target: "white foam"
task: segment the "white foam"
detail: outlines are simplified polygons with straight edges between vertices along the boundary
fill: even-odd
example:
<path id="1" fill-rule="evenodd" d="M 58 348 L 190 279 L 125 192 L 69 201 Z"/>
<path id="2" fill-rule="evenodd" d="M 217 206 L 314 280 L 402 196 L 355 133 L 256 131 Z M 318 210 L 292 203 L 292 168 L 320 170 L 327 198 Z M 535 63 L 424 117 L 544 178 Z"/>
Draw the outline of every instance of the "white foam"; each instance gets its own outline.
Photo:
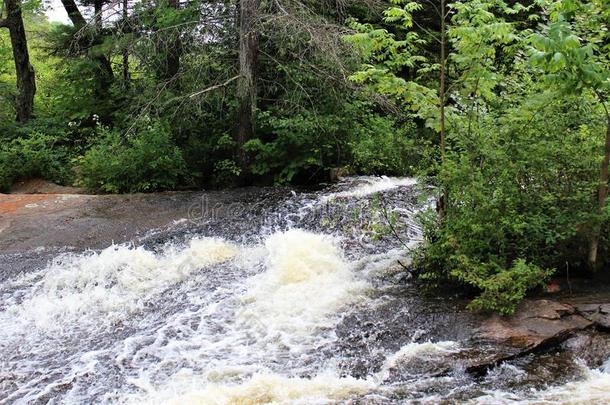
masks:
<path id="1" fill-rule="evenodd" d="M 383 191 L 386 191 L 400 187 L 412 186 L 418 183 L 415 178 L 392 178 L 384 176 L 379 177 L 365 177 L 362 179 L 366 182 L 353 189 L 341 192 L 333 193 L 323 198 L 323 201 L 327 201 L 336 198 L 346 198 L 355 197 L 360 198 Z"/>
<path id="2" fill-rule="evenodd" d="M 301 230 L 291 230 L 273 235 L 266 240 L 268 255 L 265 272 L 251 280 L 247 293 L 243 296 L 244 308 L 238 319 L 250 326 L 257 325 L 267 333 L 278 333 L 292 340 L 299 340 L 311 335 L 319 328 L 327 325 L 328 316 L 341 308 L 362 298 L 367 283 L 357 280 L 334 238 Z"/>
<path id="3" fill-rule="evenodd" d="M 291 230 L 270 235 L 266 240 L 263 248 L 244 248 L 233 264 L 250 266 L 262 260 L 263 271 L 232 287 L 244 292 L 220 301 L 216 298 L 193 314 L 183 312 L 166 321 L 168 331 L 161 330 L 148 348 L 138 348 L 139 342 L 128 343 L 117 362 L 142 371 L 131 382 L 140 389 L 139 395 L 123 397 L 129 402 L 142 403 L 236 404 L 265 403 L 328 403 L 329 399 L 345 397 L 369 390 L 373 386 L 373 382 L 341 378 L 325 366 L 323 374 L 310 379 L 290 377 L 269 368 L 269 364 L 290 364 L 289 376 L 301 364 L 307 370 L 306 358 L 311 358 L 312 343 L 321 348 L 328 341 L 335 340 L 334 333 L 324 334 L 324 330 L 330 330 L 339 320 L 337 313 L 350 304 L 362 298 L 368 283 L 360 281 L 353 272 L 353 265 L 345 259 L 335 238 L 300 230 Z M 193 368 L 179 370 L 160 384 L 157 377 L 164 365 L 146 363 L 151 356 L 162 358 L 169 364 L 189 364 Z M 200 323 L 196 332 L 185 328 L 190 319 L 209 320 Z M 181 330 L 182 339 L 168 341 L 166 336 L 175 336 L 171 330 Z M 213 332 L 217 320 L 223 327 L 222 337 Z"/>
<path id="4" fill-rule="evenodd" d="M 356 395 L 361 395 L 371 391 L 375 386 L 372 382 L 348 377 L 341 378 L 330 372 L 326 372 L 311 378 L 292 378 L 269 373 L 265 374 L 256 374 L 242 383 L 230 384 L 206 383 L 202 381 L 194 383 L 189 374 L 185 373 L 174 377 L 171 385 L 162 391 L 152 390 L 143 396 L 131 398 L 127 403 L 136 404 L 150 404 L 231 405 L 286 404 L 327 404 L 332 401 L 338 401 L 347 399 Z M 184 392 L 176 395 L 180 391 Z"/>
<path id="5" fill-rule="evenodd" d="M 107 313 L 105 319 L 110 320 L 139 308 L 154 294 L 186 278 L 194 271 L 206 266 L 225 261 L 233 257 L 238 251 L 234 245 L 215 238 L 192 239 L 185 249 L 170 247 L 160 254 L 156 254 L 141 247 L 135 248 L 122 245 L 112 246 L 97 253 L 91 252 L 87 254 L 70 256 L 54 262 L 42 272 L 42 279 L 36 282 L 23 302 L 8 307 L 6 312 L 21 320 L 29 321 L 42 328 L 55 328 L 64 327 L 65 320 L 94 313 Z"/>

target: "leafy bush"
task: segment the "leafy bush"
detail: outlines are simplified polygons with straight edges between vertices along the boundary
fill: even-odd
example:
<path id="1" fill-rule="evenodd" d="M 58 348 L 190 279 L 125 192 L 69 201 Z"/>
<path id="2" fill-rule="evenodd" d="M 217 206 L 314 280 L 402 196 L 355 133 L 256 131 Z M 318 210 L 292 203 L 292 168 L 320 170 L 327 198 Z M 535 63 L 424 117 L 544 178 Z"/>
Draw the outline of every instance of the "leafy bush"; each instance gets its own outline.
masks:
<path id="1" fill-rule="evenodd" d="M 372 115 L 367 117 L 363 124 L 357 126 L 354 139 L 349 145 L 354 159 L 351 164 L 356 172 L 368 174 L 381 174 L 401 176 L 413 174 L 422 162 L 423 145 L 419 144 L 415 135 L 416 127 L 411 123 L 400 126 L 386 117 Z"/>
<path id="2" fill-rule="evenodd" d="M 0 190 L 7 190 L 15 180 L 40 177 L 60 183 L 68 183 L 71 177 L 70 164 L 70 153 L 66 147 L 58 145 L 60 141 L 57 137 L 35 132 L 26 137 L 18 137 L 6 143 L 0 147 Z"/>
<path id="3" fill-rule="evenodd" d="M 91 189 L 110 193 L 131 192 L 145 192 L 172 189 L 178 185 L 187 177 L 186 166 L 180 149 L 175 146 L 170 136 L 168 128 L 159 123 L 154 123 L 141 129 L 137 129 L 134 135 L 127 137 L 123 137 L 116 131 L 104 130 L 104 137 L 99 144 L 91 148 L 79 161 L 80 183 Z"/>
<path id="4" fill-rule="evenodd" d="M 549 92 L 524 103 L 522 108 L 507 111 L 505 115 L 495 119 L 490 115 L 483 121 L 481 133 L 462 134 L 451 139 L 454 146 L 440 170 L 439 178 L 449 197 L 445 217 L 440 223 L 435 216 L 428 216 L 425 222 L 427 244 L 423 249 L 419 262 L 422 278 L 440 284 L 449 280 L 473 287 L 481 294 L 471 303 L 471 308 L 492 310 L 504 313 L 511 313 L 528 290 L 540 285 L 557 269 L 585 267 L 587 237 L 596 203 L 592 197 L 599 163 L 597 150 L 600 144 L 601 123 L 596 119 L 592 104 L 573 99 L 554 104 L 548 101 L 557 96 Z M 536 120 L 531 121 L 531 111 L 537 111 Z"/>
<path id="5" fill-rule="evenodd" d="M 281 184 L 290 183 L 299 172 L 307 170 L 311 171 L 322 170 L 330 166 L 337 161 L 337 150 L 341 144 L 340 117 L 328 115 L 320 116 L 308 111 L 289 117 L 278 117 L 268 113 L 262 113 L 260 118 L 268 139 L 252 139 L 246 145 L 246 149 L 254 158 L 251 167 L 252 173 L 259 176 L 274 175 L 275 182 Z"/>
<path id="6" fill-rule="evenodd" d="M 514 312 L 518 305 L 525 296 L 528 290 L 534 287 L 542 285 L 554 271 L 554 269 L 543 269 L 535 265 L 528 263 L 522 259 L 517 259 L 509 269 L 502 269 L 485 278 L 480 278 L 476 277 L 472 280 L 463 279 L 465 281 L 475 285 L 482 291 L 480 295 L 471 302 L 470 308 L 475 310 L 488 309 L 504 314 L 510 314 Z M 463 277 L 465 273 L 456 272 Z"/>
<path id="7" fill-rule="evenodd" d="M 283 184 L 293 182 L 298 175 L 308 173 L 312 176 L 333 167 L 350 166 L 353 172 L 398 175 L 412 174 L 421 161 L 421 150 L 413 138 L 414 126 L 397 124 L 394 119 L 372 112 L 373 106 L 368 102 L 354 101 L 337 105 L 332 113 L 324 113 L 307 110 L 287 117 L 279 116 L 273 112 L 261 113 L 260 121 L 264 135 L 259 139 L 253 139 L 246 144 L 247 151 L 254 157 L 251 168 L 253 175 L 273 175 L 276 183 Z"/>

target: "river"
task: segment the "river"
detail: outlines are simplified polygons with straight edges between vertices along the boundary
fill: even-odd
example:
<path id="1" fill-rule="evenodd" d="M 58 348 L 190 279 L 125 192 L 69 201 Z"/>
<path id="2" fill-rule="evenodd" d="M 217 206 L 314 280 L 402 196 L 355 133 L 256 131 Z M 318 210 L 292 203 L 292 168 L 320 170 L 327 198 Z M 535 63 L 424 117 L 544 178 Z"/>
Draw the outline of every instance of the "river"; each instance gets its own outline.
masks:
<path id="1" fill-rule="evenodd" d="M 464 371 L 464 358 L 477 344 L 469 339 L 473 316 L 463 310 L 464 300 L 457 296 L 431 296 L 423 294 L 408 273 L 411 252 L 423 239 L 418 215 L 432 204 L 425 189 L 409 178 L 355 177 L 317 191 L 302 190 L 265 199 L 218 206 L 203 200 L 170 227 L 154 230 L 135 243 L 109 246 L 105 249 L 57 254 L 46 264 L 0 282 L 0 404 L 70 404 L 93 403 L 146 404 L 318 404 L 341 403 L 365 404 L 442 403 L 501 404 L 610 403 L 610 361 L 598 368 L 588 368 L 580 359 L 553 353 L 506 362 L 479 378 Z"/>

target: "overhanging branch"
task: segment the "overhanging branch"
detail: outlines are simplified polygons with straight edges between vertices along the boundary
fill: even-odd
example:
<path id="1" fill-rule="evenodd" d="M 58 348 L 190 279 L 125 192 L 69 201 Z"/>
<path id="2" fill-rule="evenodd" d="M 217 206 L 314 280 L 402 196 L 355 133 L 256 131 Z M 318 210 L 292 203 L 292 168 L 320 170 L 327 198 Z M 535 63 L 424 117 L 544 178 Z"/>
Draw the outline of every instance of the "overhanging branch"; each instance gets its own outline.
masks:
<path id="1" fill-rule="evenodd" d="M 239 75 L 235 76 L 223 83 L 212 86 L 205 89 L 189 95 L 191 98 L 195 97 L 204 93 L 206 93 L 219 88 L 227 86 L 227 85 L 241 77 Z"/>

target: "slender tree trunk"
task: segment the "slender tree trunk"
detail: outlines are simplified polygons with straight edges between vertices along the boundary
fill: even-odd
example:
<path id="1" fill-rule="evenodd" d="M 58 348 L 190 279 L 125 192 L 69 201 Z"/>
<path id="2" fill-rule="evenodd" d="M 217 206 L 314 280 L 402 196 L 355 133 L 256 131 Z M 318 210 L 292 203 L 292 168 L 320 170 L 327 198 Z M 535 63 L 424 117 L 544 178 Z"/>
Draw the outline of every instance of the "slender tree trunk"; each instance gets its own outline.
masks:
<path id="1" fill-rule="evenodd" d="M 598 207 L 600 215 L 602 214 L 607 204 L 608 190 L 608 183 L 610 179 L 609 169 L 610 163 L 610 111 L 608 110 L 603 98 L 599 94 L 598 96 L 606 113 L 607 127 L 604 151 L 604 157 L 601 165 L 598 189 Z M 588 260 L 590 269 L 595 270 L 599 268 L 598 255 L 598 251 L 601 234 L 602 224 L 598 222 L 595 226 L 592 233 L 590 242 Z"/>
<path id="2" fill-rule="evenodd" d="M 260 0 L 240 0 L 239 7 L 239 77 L 237 87 L 237 98 L 238 102 L 237 119 L 237 128 L 236 137 L 238 162 L 243 172 L 247 169 L 248 162 L 244 147 L 246 142 L 254 137 L 255 131 L 256 93 L 255 70 L 258 53 L 258 37 L 255 26 L 255 22 L 259 8 Z"/>
<path id="3" fill-rule="evenodd" d="M 94 0 L 94 21 L 96 29 L 96 30 L 100 31 L 103 27 L 103 1 L 101 0 Z"/>
<path id="4" fill-rule="evenodd" d="M 79 10 L 74 0 L 61 0 L 64 7 L 72 23 L 76 29 L 81 29 L 86 25 L 86 21 Z"/>
<path id="5" fill-rule="evenodd" d="M 445 113 L 446 97 L 446 23 L 445 19 L 446 9 L 446 0 L 441 0 L 440 5 L 440 21 L 441 25 L 440 40 L 440 75 L 439 98 L 440 120 L 440 142 L 441 164 L 445 162 L 446 136 L 446 117 Z M 438 213 L 441 220 L 445 217 L 448 200 L 447 190 L 441 187 L 439 200 L 437 206 Z"/>
<path id="6" fill-rule="evenodd" d="M 122 53 L 122 73 L 123 85 L 126 89 L 129 85 L 129 79 L 130 81 L 129 72 L 129 51 L 126 45 Z M 128 0 L 122 0 L 122 15 L 123 19 L 122 32 L 123 36 L 125 33 L 125 25 L 127 24 L 128 16 Z"/>
<path id="7" fill-rule="evenodd" d="M 21 122 L 26 121 L 32 117 L 34 105 L 34 98 L 36 91 L 35 72 L 30 62 L 26 35 L 22 17 L 21 4 L 21 0 L 5 0 L 5 4 L 7 13 L 7 18 L 0 21 L 0 25 L 9 29 L 17 80 L 16 112 L 16 121 Z"/>

